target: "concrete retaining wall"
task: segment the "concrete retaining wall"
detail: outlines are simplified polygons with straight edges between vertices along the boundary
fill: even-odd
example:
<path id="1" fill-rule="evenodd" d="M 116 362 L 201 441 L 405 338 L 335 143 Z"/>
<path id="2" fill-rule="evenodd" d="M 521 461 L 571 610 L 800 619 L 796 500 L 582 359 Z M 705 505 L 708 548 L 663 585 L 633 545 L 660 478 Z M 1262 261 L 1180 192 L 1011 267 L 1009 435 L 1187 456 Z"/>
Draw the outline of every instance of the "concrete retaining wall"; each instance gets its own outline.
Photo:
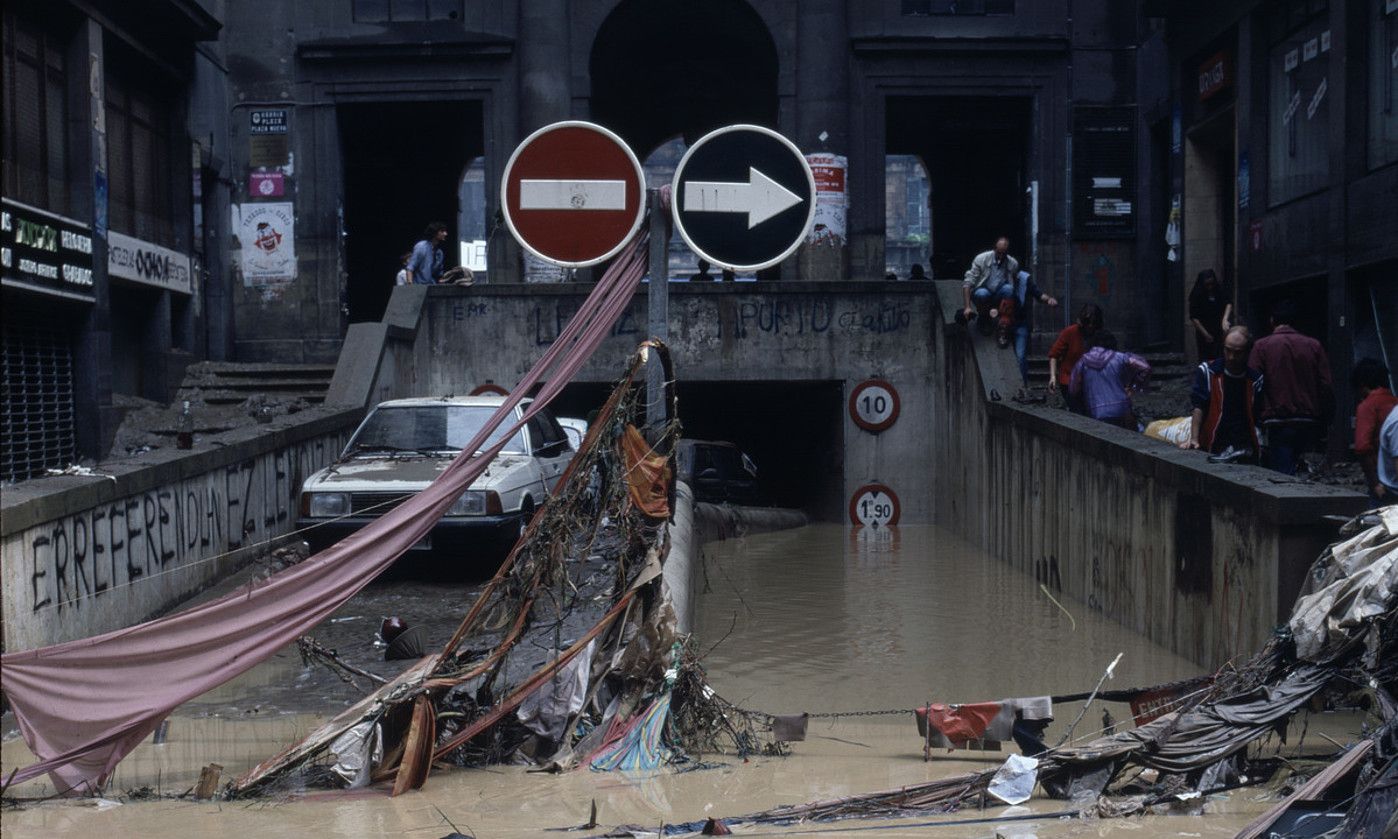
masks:
<path id="1" fill-rule="evenodd" d="M 671 547 L 664 569 L 664 576 L 676 613 L 678 630 L 682 633 L 693 632 L 703 559 L 702 546 L 710 542 L 756 534 L 800 527 L 807 525 L 807 517 L 802 511 L 776 508 L 740 507 L 707 503 L 696 503 L 687 484 L 681 482 L 677 484 L 675 516 L 670 526 Z"/>
<path id="2" fill-rule="evenodd" d="M 844 475 L 843 485 L 832 489 L 832 510 L 842 512 L 853 489 L 868 483 L 885 483 L 901 497 L 903 522 L 928 522 L 932 516 L 927 485 L 932 455 L 923 437 L 930 411 L 933 293 L 930 283 L 844 282 L 766 284 L 672 284 L 669 331 L 676 372 L 680 382 L 838 382 L 845 400 L 855 385 L 876 374 L 901 392 L 901 416 L 893 426 L 876 434 L 859 429 L 840 400 L 839 435 L 831 447 L 832 471 Z M 485 383 L 511 388 L 560 333 L 592 287 L 581 283 L 458 287 L 401 286 L 395 289 L 382 323 L 352 325 L 326 401 L 363 408 L 388 398 L 464 394 Z M 575 381 L 612 384 L 632 351 L 645 336 L 646 298 L 643 289 Z"/>
<path id="3" fill-rule="evenodd" d="M 200 443 L 191 451 L 158 451 L 144 456 L 141 462 L 104 464 L 97 470 L 112 477 L 54 477 L 25 482 L 4 491 L 0 520 L 0 578 L 3 582 L 3 642 L 5 650 L 24 650 L 101 633 L 138 623 L 174 607 L 194 593 L 240 567 L 294 527 L 300 481 L 337 457 L 363 413 L 357 410 L 317 409 L 296 415 L 293 421 L 226 434 L 220 445 Z"/>
<path id="4" fill-rule="evenodd" d="M 1336 524 L 1325 516 L 1349 516 L 1367 507 L 1364 496 L 1337 488 L 1300 482 L 1257 467 L 1209 464 L 1203 456 L 1045 405 L 1021 405 L 1010 400 L 1020 384 L 1012 353 L 950 321 L 961 293 L 957 283 L 937 283 L 942 317 L 938 318 L 933 424 L 936 521 L 1051 587 L 1209 668 L 1258 649 L 1289 609 L 1308 565 L 1335 534 Z"/>

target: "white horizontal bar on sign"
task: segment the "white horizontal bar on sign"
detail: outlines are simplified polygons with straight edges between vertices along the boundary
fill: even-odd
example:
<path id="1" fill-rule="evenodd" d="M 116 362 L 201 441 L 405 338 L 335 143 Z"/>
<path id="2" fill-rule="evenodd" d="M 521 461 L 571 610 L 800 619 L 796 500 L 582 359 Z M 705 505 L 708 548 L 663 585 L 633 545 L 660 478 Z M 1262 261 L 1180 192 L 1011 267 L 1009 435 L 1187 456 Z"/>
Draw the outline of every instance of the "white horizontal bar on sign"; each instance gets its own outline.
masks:
<path id="1" fill-rule="evenodd" d="M 522 180 L 520 184 L 520 210 L 626 210 L 626 183 L 621 180 Z"/>

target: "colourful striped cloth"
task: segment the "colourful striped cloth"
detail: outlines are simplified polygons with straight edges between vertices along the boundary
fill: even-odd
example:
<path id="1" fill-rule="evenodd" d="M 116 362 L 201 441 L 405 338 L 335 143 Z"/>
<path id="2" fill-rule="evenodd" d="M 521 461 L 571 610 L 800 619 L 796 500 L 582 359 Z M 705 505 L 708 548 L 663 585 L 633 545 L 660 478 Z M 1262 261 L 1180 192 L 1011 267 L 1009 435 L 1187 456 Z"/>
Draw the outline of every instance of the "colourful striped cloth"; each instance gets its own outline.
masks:
<path id="1" fill-rule="evenodd" d="M 625 723 L 610 732 L 604 745 L 592 754 L 589 764 L 594 771 L 627 771 L 656 769 L 668 761 L 672 754 L 670 749 L 661 742 L 671 703 L 671 693 L 667 690 L 655 699 L 645 711 L 638 713 Z"/>

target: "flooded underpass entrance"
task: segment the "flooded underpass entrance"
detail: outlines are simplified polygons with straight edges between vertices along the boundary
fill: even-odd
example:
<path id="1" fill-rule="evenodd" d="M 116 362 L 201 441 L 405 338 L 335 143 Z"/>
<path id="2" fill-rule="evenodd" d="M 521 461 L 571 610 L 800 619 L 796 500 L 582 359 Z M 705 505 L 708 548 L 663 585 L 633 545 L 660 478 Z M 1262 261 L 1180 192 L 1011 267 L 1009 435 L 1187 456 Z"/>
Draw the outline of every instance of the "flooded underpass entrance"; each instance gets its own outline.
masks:
<path id="1" fill-rule="evenodd" d="M 698 500 L 757 504 L 801 510 L 814 519 L 836 522 L 845 516 L 843 489 L 845 477 L 845 396 L 841 381 L 769 381 L 723 382 L 681 380 L 676 386 L 684 439 L 731 443 L 751 460 L 757 471 L 756 497 L 747 498 L 701 495 Z M 555 403 L 558 415 L 585 418 L 606 398 L 606 385 L 576 384 L 569 386 Z M 693 487 L 695 475 L 684 475 Z"/>
<path id="2" fill-rule="evenodd" d="M 901 527 L 873 540 L 838 524 L 812 526 L 704 546 L 706 589 L 698 602 L 697 639 L 713 689 L 741 707 L 777 714 L 862 712 L 811 720 L 807 738 L 786 757 L 697 756 L 701 762 L 644 775 L 577 770 L 561 775 L 535 773 L 522 766 L 437 770 L 421 791 L 391 799 L 381 790 L 272 797 L 252 802 L 135 801 L 115 805 L 69 802 L 36 803 L 4 813 L 6 835 L 106 834 L 162 837 L 191 835 L 442 836 L 454 829 L 475 836 L 529 836 L 586 823 L 595 799 L 601 828 L 578 835 L 598 835 L 617 823 L 652 826 L 749 813 L 773 806 L 882 790 L 991 767 L 1005 760 L 1006 752 L 938 751 L 926 763 L 910 709 L 927 702 L 961 702 L 1090 690 L 1114 655 L 1123 654 L 1111 687 L 1132 687 L 1195 676 L 1199 668 L 1067 599 L 1056 606 L 1031 579 L 934 527 Z M 167 793 L 185 790 L 209 761 L 238 774 L 363 695 L 320 665 L 303 663 L 294 646 L 242 678 L 176 713 L 156 743 L 148 741 L 119 769 L 112 796 L 145 787 Z M 1145 835 L 1229 835 L 1266 805 L 1263 789 L 1244 789 L 1181 804 L 1180 815 L 1097 821 L 1057 818 L 1070 804 L 1038 797 L 1017 808 L 997 806 L 917 821 L 952 822 L 941 835 L 1097 836 L 1146 829 Z M 390 611 L 410 616 L 452 611 L 427 622 L 428 647 L 440 644 L 477 593 L 475 588 L 399 582 L 372 586 L 312 633 L 353 666 L 380 673 L 397 672 L 372 643 L 374 627 Z M 1344 738 L 1353 719 L 1314 713 L 1299 746 L 1308 753 L 1334 751 L 1316 730 Z M 872 827 L 870 822 L 846 821 L 818 825 L 738 827 L 738 834 L 835 834 Z M 1086 739 L 1103 728 L 1102 709 L 1130 726 L 1127 706 L 1098 703 L 1079 722 L 1073 739 Z M 4 771 L 29 761 L 21 741 L 9 730 L 4 745 Z M 1045 739 L 1055 743 L 1082 706 L 1061 705 Z M 927 829 L 906 825 L 883 834 L 925 835 Z M 969 824 L 1008 815 L 1025 817 L 1017 822 Z M 1281 752 L 1292 759 L 1299 750 L 1294 736 Z"/>

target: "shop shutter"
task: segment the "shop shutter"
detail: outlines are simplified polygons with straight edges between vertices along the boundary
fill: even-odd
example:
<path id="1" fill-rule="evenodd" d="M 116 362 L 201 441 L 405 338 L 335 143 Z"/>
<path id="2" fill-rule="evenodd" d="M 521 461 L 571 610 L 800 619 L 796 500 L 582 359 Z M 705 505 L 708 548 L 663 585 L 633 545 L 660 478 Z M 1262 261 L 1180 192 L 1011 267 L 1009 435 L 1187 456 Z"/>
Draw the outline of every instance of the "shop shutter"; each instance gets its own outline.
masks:
<path id="1" fill-rule="evenodd" d="M 47 468 L 63 468 L 76 461 L 75 420 L 71 335 L 51 306 L 43 310 L 9 300 L 3 309 L 3 339 L 0 343 L 0 480 L 11 482 L 42 475 Z"/>

